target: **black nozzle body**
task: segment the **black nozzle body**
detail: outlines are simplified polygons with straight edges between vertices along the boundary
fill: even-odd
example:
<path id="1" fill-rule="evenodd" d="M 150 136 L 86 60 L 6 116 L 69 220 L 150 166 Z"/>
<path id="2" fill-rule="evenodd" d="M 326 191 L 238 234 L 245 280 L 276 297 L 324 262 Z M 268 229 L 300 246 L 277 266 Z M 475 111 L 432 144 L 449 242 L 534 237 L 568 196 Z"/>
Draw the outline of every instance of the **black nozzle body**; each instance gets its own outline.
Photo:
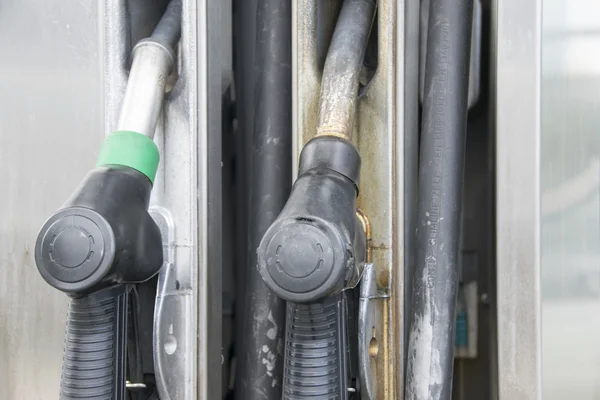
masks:
<path id="1" fill-rule="evenodd" d="M 163 262 L 162 244 L 160 231 L 148 212 L 149 199 L 152 186 L 148 178 L 136 170 L 123 166 L 102 166 L 90 171 L 78 188 L 64 206 L 46 221 L 39 233 L 35 249 L 36 264 L 41 275 L 50 285 L 64 292 L 81 294 L 90 293 L 120 283 L 131 283 L 145 281 L 157 273 Z"/>
<path id="2" fill-rule="evenodd" d="M 351 143 L 343 139 L 330 136 L 321 136 L 307 143 L 301 154 L 299 174 L 286 205 L 276 220 L 266 232 L 258 248 L 257 261 L 259 271 L 268 287 L 282 299 L 298 303 L 309 303 L 337 293 L 350 285 L 359 275 L 357 269 L 364 262 L 365 237 L 359 221 L 356 216 L 356 202 L 360 164 L 360 155 Z"/>

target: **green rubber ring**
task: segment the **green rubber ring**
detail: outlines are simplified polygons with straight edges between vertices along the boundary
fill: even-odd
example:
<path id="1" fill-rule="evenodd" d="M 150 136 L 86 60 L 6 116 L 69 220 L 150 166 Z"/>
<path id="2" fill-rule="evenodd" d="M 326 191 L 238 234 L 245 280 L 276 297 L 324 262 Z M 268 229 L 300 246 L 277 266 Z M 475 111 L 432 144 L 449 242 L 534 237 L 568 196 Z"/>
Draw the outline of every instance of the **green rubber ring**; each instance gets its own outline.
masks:
<path id="1" fill-rule="evenodd" d="M 106 137 L 101 147 L 96 166 L 111 165 L 120 165 L 130 167 L 137 170 L 149 178 L 152 184 L 154 182 L 159 162 L 159 152 L 155 143 L 148 137 L 139 133 L 131 131 L 116 131 Z"/>

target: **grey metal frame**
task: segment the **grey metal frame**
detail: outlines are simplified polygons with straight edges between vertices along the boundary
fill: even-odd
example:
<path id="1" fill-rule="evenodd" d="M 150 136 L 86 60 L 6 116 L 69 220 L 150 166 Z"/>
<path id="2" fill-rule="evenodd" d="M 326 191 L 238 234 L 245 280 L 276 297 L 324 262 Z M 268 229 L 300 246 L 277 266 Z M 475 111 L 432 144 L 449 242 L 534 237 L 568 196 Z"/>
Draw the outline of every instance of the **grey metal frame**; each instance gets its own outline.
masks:
<path id="1" fill-rule="evenodd" d="M 541 358 L 540 237 L 540 100 L 541 64 L 541 0 L 522 1 L 518 0 L 496 0 L 494 5 L 496 26 L 494 36 L 496 47 L 495 75 L 496 115 L 496 230 L 498 338 L 498 360 L 499 400 L 541 399 Z"/>

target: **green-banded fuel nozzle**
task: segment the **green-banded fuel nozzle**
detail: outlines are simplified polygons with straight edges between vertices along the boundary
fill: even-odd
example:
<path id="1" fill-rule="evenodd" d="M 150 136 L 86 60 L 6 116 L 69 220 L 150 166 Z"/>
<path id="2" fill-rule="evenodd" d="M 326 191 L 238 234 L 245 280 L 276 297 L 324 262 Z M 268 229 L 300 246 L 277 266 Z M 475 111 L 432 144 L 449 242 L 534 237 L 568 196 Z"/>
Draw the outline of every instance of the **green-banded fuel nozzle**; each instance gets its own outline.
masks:
<path id="1" fill-rule="evenodd" d="M 158 272 L 163 262 L 163 256 L 160 230 L 148 212 L 150 197 L 159 162 L 159 151 L 153 140 L 158 118 L 162 109 L 167 78 L 171 73 L 175 63 L 173 48 L 179 40 L 181 21 L 181 0 L 173 0 L 150 38 L 141 41 L 133 48 L 131 69 L 116 131 L 106 137 L 99 154 L 96 168 L 90 171 L 66 203 L 44 223 L 36 240 L 35 259 L 39 272 L 50 285 L 68 294 L 70 299 L 67 323 L 60 394 L 60 399 L 83 398 L 109 398 L 117 400 L 125 400 L 128 298 L 132 285 L 149 279 Z"/>

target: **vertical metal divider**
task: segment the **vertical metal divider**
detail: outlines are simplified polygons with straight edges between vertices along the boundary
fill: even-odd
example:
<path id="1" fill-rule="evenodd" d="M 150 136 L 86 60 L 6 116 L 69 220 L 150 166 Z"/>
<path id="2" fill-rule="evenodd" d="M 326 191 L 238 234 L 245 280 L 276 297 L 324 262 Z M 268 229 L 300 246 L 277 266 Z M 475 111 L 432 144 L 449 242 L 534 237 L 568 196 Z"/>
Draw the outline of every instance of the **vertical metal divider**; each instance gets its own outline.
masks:
<path id="1" fill-rule="evenodd" d="M 397 365 L 392 358 L 403 351 L 398 339 L 399 325 L 393 310 L 403 303 L 403 297 L 394 291 L 394 285 L 400 283 L 399 277 L 403 276 L 403 263 L 396 263 L 395 257 L 403 252 L 403 225 L 398 226 L 395 217 L 403 213 L 402 176 L 395 176 L 394 166 L 403 159 L 401 153 L 397 153 L 400 128 L 403 116 L 396 103 L 396 43 L 397 37 L 396 16 L 398 5 L 393 1 L 379 1 L 378 6 L 378 63 L 377 70 L 364 97 L 359 101 L 355 131 L 356 141 L 362 158 L 361 179 L 361 193 L 358 200 L 359 206 L 370 219 L 372 230 L 372 260 L 375 270 L 375 279 L 378 295 L 371 298 L 371 311 L 381 315 L 380 319 L 381 325 L 371 327 L 371 338 L 369 342 L 377 342 L 379 350 L 374 358 L 377 384 L 376 399 L 391 399 L 395 397 L 395 369 Z M 369 349 L 358 349 L 363 352 Z"/>
<path id="2" fill-rule="evenodd" d="M 542 399 L 541 376 L 541 340 L 540 223 L 541 219 L 540 170 L 541 135 L 541 84 L 542 0 L 519 2 L 514 0 L 492 2 L 493 40 L 495 47 L 495 68 L 492 79 L 495 93 L 496 179 L 496 251 L 498 338 L 498 386 L 500 400 Z"/>

